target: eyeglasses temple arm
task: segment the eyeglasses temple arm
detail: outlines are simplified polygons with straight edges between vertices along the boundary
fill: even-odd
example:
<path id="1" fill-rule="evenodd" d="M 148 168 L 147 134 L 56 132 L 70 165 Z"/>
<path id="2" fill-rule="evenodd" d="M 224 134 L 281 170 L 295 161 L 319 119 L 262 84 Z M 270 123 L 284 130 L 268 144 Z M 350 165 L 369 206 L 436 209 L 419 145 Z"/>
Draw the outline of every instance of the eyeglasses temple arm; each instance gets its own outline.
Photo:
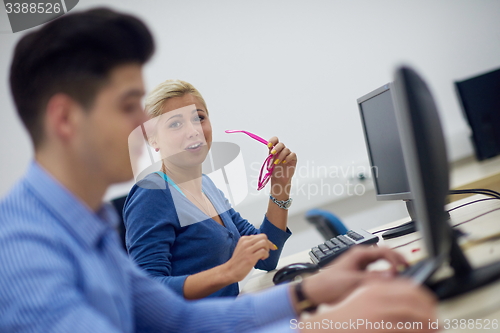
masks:
<path id="1" fill-rule="evenodd" d="M 262 143 L 266 145 L 268 144 L 268 141 L 252 133 L 246 131 L 238 130 L 227 130 L 224 132 L 229 133 L 242 133 L 246 134 L 256 140 L 261 142 Z"/>

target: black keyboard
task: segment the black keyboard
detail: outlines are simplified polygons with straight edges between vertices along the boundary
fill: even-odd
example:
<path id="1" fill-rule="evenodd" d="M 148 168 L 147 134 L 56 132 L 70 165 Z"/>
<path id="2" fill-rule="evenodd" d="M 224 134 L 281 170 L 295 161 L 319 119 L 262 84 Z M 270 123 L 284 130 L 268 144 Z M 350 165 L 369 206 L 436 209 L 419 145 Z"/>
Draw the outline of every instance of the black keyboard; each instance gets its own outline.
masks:
<path id="1" fill-rule="evenodd" d="M 339 235 L 324 242 L 324 243 L 312 248 L 309 254 L 313 262 L 321 267 L 322 267 L 329 263 L 352 246 L 362 244 L 368 245 L 375 244 L 379 241 L 378 237 L 364 230 L 360 229 L 355 231 L 350 230 L 344 235 Z"/>

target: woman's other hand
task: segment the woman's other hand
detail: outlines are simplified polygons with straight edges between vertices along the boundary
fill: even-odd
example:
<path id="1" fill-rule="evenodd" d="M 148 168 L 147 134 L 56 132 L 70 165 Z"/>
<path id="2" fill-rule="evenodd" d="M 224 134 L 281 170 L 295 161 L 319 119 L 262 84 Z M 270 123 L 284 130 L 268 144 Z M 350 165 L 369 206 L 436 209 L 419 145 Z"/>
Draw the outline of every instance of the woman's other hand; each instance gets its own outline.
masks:
<path id="1" fill-rule="evenodd" d="M 269 250 L 277 250 L 276 245 L 269 241 L 265 234 L 256 234 L 258 235 L 241 236 L 230 260 L 223 264 L 225 273 L 232 283 L 242 281 L 260 259 L 264 260 L 269 257 Z"/>

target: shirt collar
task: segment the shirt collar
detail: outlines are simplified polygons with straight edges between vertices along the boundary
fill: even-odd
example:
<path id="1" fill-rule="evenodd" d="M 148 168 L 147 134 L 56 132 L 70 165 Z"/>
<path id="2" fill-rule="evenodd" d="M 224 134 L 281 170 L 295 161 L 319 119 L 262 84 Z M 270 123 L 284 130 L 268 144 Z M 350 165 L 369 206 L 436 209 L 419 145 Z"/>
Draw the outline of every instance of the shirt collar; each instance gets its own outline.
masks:
<path id="1" fill-rule="evenodd" d="M 71 232 L 74 237 L 91 246 L 96 246 L 99 241 L 106 232 L 111 228 L 116 228 L 118 221 L 118 216 L 111 204 L 103 204 L 97 212 L 94 212 L 71 192 L 61 184 L 49 173 L 45 170 L 34 160 L 29 167 L 25 179 L 27 183 L 31 188 L 33 192 L 46 206 L 52 212 L 58 216 L 58 220 Z"/>

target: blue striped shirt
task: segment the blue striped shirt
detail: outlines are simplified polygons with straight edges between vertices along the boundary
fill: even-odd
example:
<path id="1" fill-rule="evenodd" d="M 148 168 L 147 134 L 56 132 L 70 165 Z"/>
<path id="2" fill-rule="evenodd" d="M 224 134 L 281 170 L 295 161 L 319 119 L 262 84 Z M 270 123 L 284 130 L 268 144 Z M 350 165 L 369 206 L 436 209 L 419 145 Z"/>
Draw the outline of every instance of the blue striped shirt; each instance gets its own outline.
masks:
<path id="1" fill-rule="evenodd" d="M 286 286 L 273 288 L 266 292 L 255 295 L 248 295 L 233 299 L 187 301 L 166 287 L 146 276 L 126 255 L 120 247 L 118 237 L 114 229 L 115 213 L 105 206 L 97 212 L 93 212 L 33 161 L 25 176 L 0 204 L 0 332 L 107 332 L 242 332 L 247 331 L 280 332 L 290 332 L 290 320 L 295 316 Z"/>

